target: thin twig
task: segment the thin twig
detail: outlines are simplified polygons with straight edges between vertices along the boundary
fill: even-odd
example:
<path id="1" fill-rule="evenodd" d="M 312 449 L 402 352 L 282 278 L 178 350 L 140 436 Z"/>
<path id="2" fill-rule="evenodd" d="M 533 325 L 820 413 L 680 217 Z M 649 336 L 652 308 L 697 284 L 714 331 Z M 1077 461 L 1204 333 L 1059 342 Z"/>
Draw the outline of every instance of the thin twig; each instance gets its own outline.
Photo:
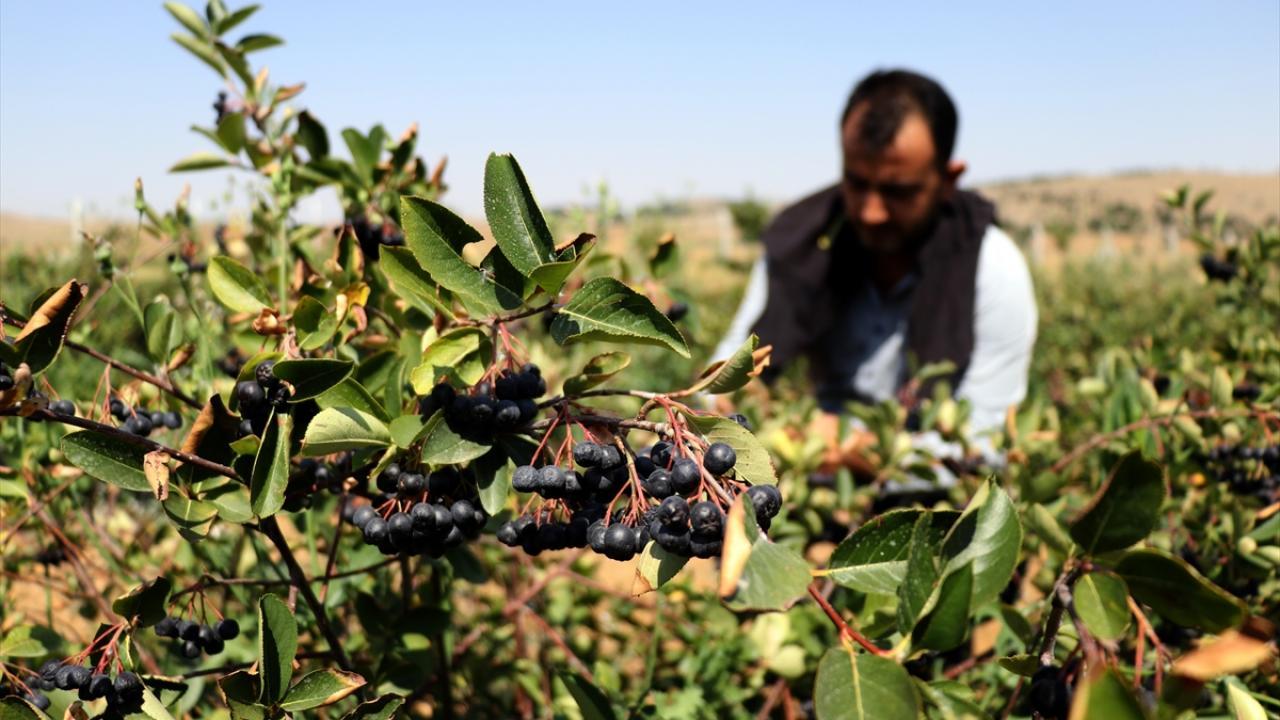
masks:
<path id="1" fill-rule="evenodd" d="M 116 427 L 77 416 L 58 413 L 46 408 L 34 410 L 30 417 L 40 421 L 54 421 L 96 431 L 113 437 L 127 443 L 152 451 L 159 450 L 180 461 L 191 464 L 232 479 L 241 479 L 234 469 L 229 467 L 164 445 L 155 441 L 123 431 Z M 17 407 L 0 410 L 0 417 L 9 416 L 18 416 Z"/>
<path id="2" fill-rule="evenodd" d="M 259 524 L 260 529 L 272 542 L 280 553 L 294 580 L 293 586 L 298 589 L 315 616 L 320 630 L 341 668 L 350 672 L 353 667 L 330 623 L 326 610 L 311 588 L 310 583 L 301 567 L 298 563 L 280 529 L 275 517 L 266 517 Z"/>
<path id="3" fill-rule="evenodd" d="M 830 603 L 817 589 L 814 585 L 810 584 L 808 588 L 809 593 L 819 605 L 838 629 L 843 637 L 856 643 L 872 654 L 880 656 L 890 655 L 889 651 L 882 649 L 873 644 L 861 634 L 848 625 Z"/>

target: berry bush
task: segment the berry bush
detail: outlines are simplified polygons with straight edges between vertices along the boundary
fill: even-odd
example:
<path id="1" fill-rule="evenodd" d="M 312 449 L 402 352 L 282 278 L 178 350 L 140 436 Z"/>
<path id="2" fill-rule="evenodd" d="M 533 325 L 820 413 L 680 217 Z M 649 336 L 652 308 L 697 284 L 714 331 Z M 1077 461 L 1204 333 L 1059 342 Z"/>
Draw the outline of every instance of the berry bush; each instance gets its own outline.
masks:
<path id="1" fill-rule="evenodd" d="M 666 237 L 646 256 L 604 248 L 591 233 L 552 233 L 515 158 L 494 153 L 484 171 L 488 239 L 443 205 L 444 167 L 418 156 L 416 126 L 394 140 L 381 126 L 340 131 L 347 157 L 338 156 L 320 119 L 292 105 L 303 85 L 278 85 L 250 60 L 282 40 L 262 32 L 229 37 L 258 10 L 211 1 L 203 11 L 166 3 L 181 29 L 172 39 L 220 77 L 211 126 L 193 129 L 214 147 L 176 163 L 177 173 L 231 167 L 254 178 L 255 198 L 243 221 L 204 232 L 181 196 L 170 210 L 157 209 L 136 184 L 137 230 L 89 238 L 84 256 L 56 264 L 9 259 L 0 300 L 0 589 L 0 712 L 4 718 L 441 718 L 1098 718 L 1265 717 L 1280 710 L 1275 638 L 1280 582 L 1280 231 L 1271 227 L 1228 245 L 1205 195 L 1183 188 L 1164 199 L 1202 259 L 1150 270 L 1092 265 L 1038 278 L 1042 324 L 1029 398 L 994 435 L 975 439 L 936 367 L 922 367 L 901 400 L 851 408 L 847 426 L 871 469 L 833 468 L 826 442 L 806 430 L 818 414 L 796 367 L 767 388 L 757 381 L 771 354 L 753 336 L 726 361 L 696 366 L 723 325 L 724 293 Z M 334 190 L 346 216 L 336 229 L 297 221 L 300 200 Z"/>

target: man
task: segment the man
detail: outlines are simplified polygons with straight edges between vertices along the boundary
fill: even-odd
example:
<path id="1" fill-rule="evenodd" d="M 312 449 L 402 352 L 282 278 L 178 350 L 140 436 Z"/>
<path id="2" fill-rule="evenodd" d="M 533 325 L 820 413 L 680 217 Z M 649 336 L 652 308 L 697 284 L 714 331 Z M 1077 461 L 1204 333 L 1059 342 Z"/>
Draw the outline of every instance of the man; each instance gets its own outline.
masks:
<path id="1" fill-rule="evenodd" d="M 948 379 L 957 396 L 971 403 L 970 430 L 977 433 L 999 427 L 1008 408 L 1023 400 L 1038 317 L 1029 273 L 1019 249 L 995 223 L 995 206 L 977 194 L 956 188 L 966 163 L 952 158 L 958 120 L 954 104 L 939 83 L 907 70 L 873 72 L 854 88 L 841 119 L 842 180 L 784 209 L 761 236 L 765 251 L 753 271 L 743 302 L 715 357 L 726 358 L 753 331 L 773 347 L 773 371 L 798 358 L 807 357 L 821 408 L 828 413 L 819 430 L 834 440 L 837 415 L 848 401 L 874 402 L 898 396 L 909 380 L 909 367 L 950 360 L 957 369 Z"/>

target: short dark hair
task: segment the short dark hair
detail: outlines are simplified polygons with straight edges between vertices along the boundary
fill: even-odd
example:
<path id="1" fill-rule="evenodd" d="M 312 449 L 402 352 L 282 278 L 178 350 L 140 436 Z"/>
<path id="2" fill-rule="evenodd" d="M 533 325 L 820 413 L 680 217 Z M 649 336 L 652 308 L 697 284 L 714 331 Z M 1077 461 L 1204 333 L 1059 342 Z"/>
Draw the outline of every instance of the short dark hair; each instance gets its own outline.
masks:
<path id="1" fill-rule="evenodd" d="M 954 103 L 944 88 L 933 79 L 909 70 L 893 69 L 875 71 L 860 81 L 850 94 L 841 118 L 841 129 L 855 109 L 866 104 L 867 110 L 858 130 L 859 140 L 874 151 L 882 150 L 892 142 L 905 118 L 912 112 L 920 112 L 929 127 L 935 149 L 937 165 L 945 167 L 954 149 L 958 123 L 958 116 Z"/>

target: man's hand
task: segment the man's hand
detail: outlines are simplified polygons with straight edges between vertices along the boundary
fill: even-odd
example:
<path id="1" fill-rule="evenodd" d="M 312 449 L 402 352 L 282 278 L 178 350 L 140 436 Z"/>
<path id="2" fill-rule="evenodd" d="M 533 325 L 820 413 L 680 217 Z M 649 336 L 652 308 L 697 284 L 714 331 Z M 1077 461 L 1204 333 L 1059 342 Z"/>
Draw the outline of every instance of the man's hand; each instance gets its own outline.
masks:
<path id="1" fill-rule="evenodd" d="M 842 467 L 848 467 L 855 475 L 873 477 L 876 473 L 876 467 L 869 457 L 867 450 L 875 441 L 875 437 L 872 433 L 861 430 L 852 430 L 842 443 L 839 438 L 840 416 L 830 413 L 821 413 L 811 421 L 809 430 L 823 439 L 826 450 L 820 472 L 834 472 Z"/>

